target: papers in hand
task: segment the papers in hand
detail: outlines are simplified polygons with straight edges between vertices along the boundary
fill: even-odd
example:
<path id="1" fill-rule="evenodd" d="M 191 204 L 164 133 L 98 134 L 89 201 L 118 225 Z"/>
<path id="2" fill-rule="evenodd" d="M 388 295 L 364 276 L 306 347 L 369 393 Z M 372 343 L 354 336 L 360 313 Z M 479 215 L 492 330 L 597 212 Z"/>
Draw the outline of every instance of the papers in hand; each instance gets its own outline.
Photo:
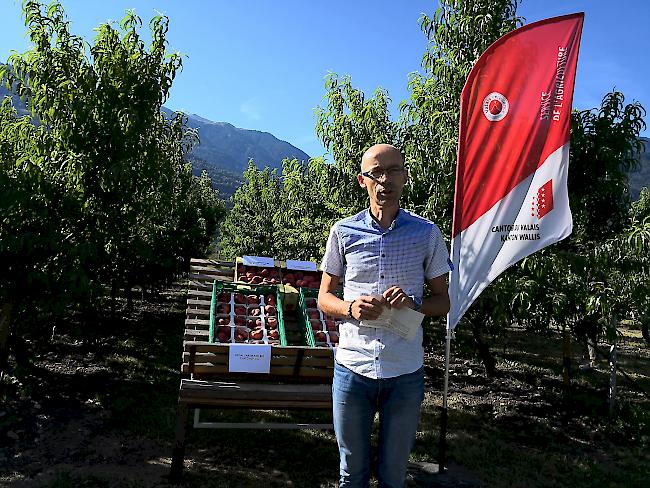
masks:
<path id="1" fill-rule="evenodd" d="M 361 326 L 381 328 L 388 330 L 409 341 L 414 339 L 424 317 L 424 314 L 411 309 L 407 307 L 397 309 L 395 308 L 384 307 L 382 314 L 376 320 L 364 320 L 360 322 Z"/>

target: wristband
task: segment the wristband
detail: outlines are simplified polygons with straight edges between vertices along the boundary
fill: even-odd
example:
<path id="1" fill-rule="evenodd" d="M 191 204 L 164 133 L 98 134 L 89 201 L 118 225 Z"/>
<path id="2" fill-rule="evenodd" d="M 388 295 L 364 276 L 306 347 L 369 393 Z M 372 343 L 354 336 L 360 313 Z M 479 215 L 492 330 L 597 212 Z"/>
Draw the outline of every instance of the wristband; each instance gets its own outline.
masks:
<path id="1" fill-rule="evenodd" d="M 352 319 L 354 318 L 352 314 L 352 308 L 355 301 L 351 301 L 348 310 L 348 318 Z"/>
<path id="2" fill-rule="evenodd" d="M 422 302 L 422 298 L 417 297 L 414 295 L 410 295 L 409 297 L 411 298 L 414 303 L 414 310 L 419 312 L 421 310 Z"/>

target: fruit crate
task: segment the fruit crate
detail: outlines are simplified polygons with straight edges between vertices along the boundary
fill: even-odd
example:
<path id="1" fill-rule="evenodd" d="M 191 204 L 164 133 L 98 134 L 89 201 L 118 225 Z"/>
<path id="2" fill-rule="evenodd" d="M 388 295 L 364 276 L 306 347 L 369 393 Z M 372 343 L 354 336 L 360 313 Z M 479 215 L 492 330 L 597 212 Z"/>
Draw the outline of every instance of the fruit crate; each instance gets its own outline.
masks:
<path id="1" fill-rule="evenodd" d="M 209 342 L 228 344 L 235 343 L 287 345 L 284 327 L 281 294 L 276 286 L 268 285 L 245 285 L 221 282 L 214 280 L 210 310 Z"/>
<path id="2" fill-rule="evenodd" d="M 300 290 L 299 307 L 301 311 L 307 336 L 308 345 L 312 347 L 336 347 L 339 340 L 339 326 L 342 321 L 326 315 L 318 307 L 317 303 L 318 291 L 313 289 L 302 287 Z"/>
<path id="3" fill-rule="evenodd" d="M 317 268 L 317 264 L 309 261 L 302 261 L 288 260 L 286 261 L 281 261 L 282 281 L 283 284 L 292 286 L 298 289 L 304 287 L 319 290 L 322 274 Z"/>
<path id="4" fill-rule="evenodd" d="M 245 283 L 253 285 L 278 285 L 282 283 L 281 261 L 275 260 L 273 258 L 253 256 L 236 257 L 235 276 L 235 282 L 241 283 Z"/>

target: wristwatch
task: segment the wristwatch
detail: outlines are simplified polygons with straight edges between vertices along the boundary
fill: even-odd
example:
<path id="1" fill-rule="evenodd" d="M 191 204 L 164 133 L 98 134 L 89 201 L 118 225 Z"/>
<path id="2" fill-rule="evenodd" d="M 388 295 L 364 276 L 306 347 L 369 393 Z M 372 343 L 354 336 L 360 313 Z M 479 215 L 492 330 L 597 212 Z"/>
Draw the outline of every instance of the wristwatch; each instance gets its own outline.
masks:
<path id="1" fill-rule="evenodd" d="M 414 303 L 414 310 L 419 311 L 421 310 L 422 302 L 422 298 L 414 295 L 410 295 L 409 298 L 411 298 Z"/>

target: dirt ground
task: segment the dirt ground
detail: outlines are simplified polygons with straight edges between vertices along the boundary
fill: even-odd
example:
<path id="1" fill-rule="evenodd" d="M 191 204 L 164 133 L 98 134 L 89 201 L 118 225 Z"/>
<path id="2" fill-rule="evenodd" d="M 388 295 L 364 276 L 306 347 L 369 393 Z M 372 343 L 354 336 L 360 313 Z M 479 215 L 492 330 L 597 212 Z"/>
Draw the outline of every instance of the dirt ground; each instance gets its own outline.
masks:
<path id="1" fill-rule="evenodd" d="M 185 308 L 183 290 L 177 287 L 146 301 L 139 300 L 131 311 L 120 302 L 116 316 L 99 316 L 93 327 L 81 326 L 75 320 L 55 325 L 44 323 L 38 335 L 32 330 L 27 347 L 34 353 L 32 362 L 17 367 L 0 382 L 0 487 L 167 487 L 173 440 L 173 430 Z M 421 425 L 410 467 L 409 486 L 527 486 L 602 486 L 599 480 L 609 480 L 606 486 L 630 486 L 650 473 L 648 451 L 650 431 L 647 397 L 641 392 L 621 384 L 621 412 L 631 418 L 614 422 L 607 416 L 607 361 L 601 360 L 594 371 L 576 371 L 569 396 L 563 394 L 557 337 L 536 337 L 514 330 L 495 344 L 499 373 L 496 378 L 487 378 L 480 363 L 462 346 L 468 339 L 458 338 L 450 372 L 448 472 L 436 475 L 442 382 L 442 339 L 431 348 L 426 357 L 427 391 Z M 333 434 L 326 431 L 189 431 L 183 487 L 335 487 L 338 459 Z M 633 333 L 621 343 L 621 360 L 639 386 L 650 391 L 650 353 L 640 338 Z M 241 418 L 250 414 L 238 411 L 212 414 L 222 418 Z M 575 366 L 580 361 L 580 349 L 575 347 Z M 585 478 L 598 484 L 579 484 Z"/>

